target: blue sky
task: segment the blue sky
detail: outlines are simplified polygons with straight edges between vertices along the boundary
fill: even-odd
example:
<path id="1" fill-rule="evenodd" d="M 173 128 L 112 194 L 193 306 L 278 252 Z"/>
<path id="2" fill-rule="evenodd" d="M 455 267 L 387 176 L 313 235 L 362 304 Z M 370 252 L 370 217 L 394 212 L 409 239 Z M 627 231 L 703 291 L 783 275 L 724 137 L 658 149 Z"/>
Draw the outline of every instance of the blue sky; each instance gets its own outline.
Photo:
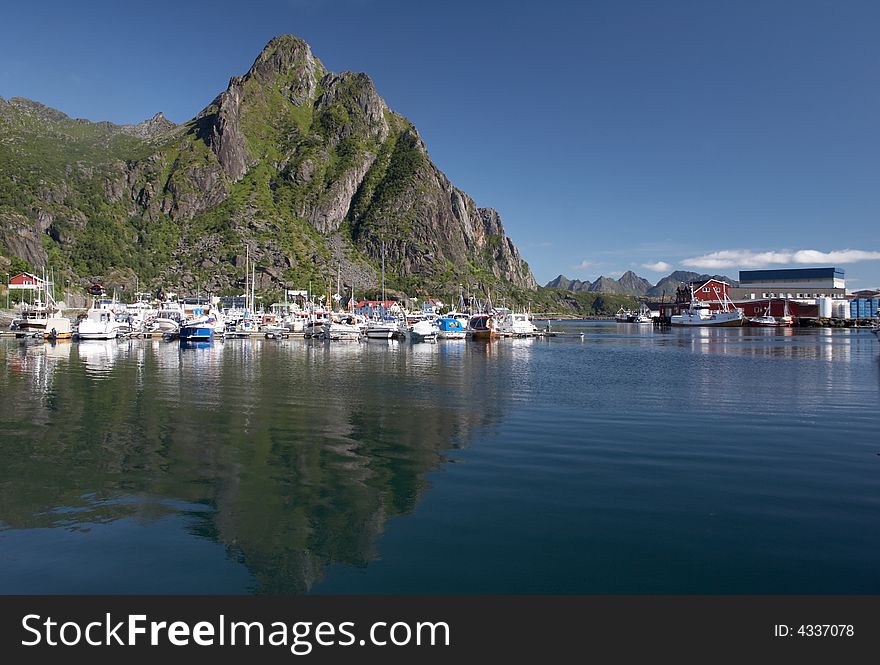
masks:
<path id="1" fill-rule="evenodd" d="M 305 39 L 330 70 L 367 71 L 390 106 L 416 123 L 436 164 L 480 205 L 496 207 L 541 284 L 558 274 L 590 279 L 631 269 L 653 281 L 676 267 L 735 275 L 738 267 L 836 265 L 846 270 L 850 288 L 880 287 L 880 3 L 869 1 L 764 0 L 751 2 L 612 0 L 597 2 L 419 2 L 392 0 L 283 0 L 203 3 L 155 0 L 149 3 L 89 2 L 16 3 L 5 7 L 0 25 L 0 97 L 26 96 L 85 119 L 135 123 L 160 110 L 177 123 L 191 118 L 225 88 L 229 77 L 246 71 L 264 44 L 275 34 L 292 33 Z"/>

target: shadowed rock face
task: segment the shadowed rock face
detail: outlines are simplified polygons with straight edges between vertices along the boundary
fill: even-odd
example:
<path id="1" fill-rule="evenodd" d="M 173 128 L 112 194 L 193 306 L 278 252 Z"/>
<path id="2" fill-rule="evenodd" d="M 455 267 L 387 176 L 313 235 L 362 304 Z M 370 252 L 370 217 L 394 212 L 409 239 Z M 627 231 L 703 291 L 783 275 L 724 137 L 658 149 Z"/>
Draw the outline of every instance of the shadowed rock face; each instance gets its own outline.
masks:
<path id="1" fill-rule="evenodd" d="M 141 124 L 121 126 L 77 120 L 26 99 L 0 103 L 0 129 L 13 140 L 0 145 L 0 166 L 14 177 L 0 181 L 0 192 L 16 202 L 5 218 L 16 221 L 0 237 L 0 252 L 34 261 L 46 258 L 43 236 L 65 240 L 60 248 L 75 270 L 95 275 L 115 268 L 133 268 L 149 283 L 175 278 L 182 287 L 195 280 L 212 289 L 230 288 L 239 278 L 234 260 L 247 240 L 268 288 L 275 283 L 324 279 L 341 261 L 343 280 L 357 280 L 360 289 L 376 286 L 376 266 L 384 242 L 388 277 L 432 288 L 455 288 L 462 282 L 484 281 L 494 288 L 537 288 L 530 269 L 506 234 L 497 211 L 480 207 L 435 167 L 415 126 L 389 109 L 366 73 L 328 73 L 304 41 L 286 34 L 270 40 L 246 74 L 231 78 L 228 87 L 191 121 L 177 126 L 159 114 Z M 24 175 L 44 149 L 55 153 L 41 165 L 40 190 Z"/>

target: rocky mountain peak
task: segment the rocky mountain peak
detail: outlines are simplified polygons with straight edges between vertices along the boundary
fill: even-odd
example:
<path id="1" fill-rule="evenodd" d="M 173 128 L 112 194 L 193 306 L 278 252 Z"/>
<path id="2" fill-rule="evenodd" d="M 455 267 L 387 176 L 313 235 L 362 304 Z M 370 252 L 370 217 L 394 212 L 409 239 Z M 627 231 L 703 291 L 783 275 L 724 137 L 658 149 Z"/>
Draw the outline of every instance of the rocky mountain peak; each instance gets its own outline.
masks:
<path id="1" fill-rule="evenodd" d="M 29 233 L 26 249 L 9 233 L 0 234 L 0 249 L 39 262 L 26 251 L 28 247 L 43 253 L 47 233 L 70 259 L 94 273 L 129 265 L 129 247 L 120 251 L 108 238 L 134 237 L 127 225 L 142 229 L 145 242 L 129 245 L 146 280 L 170 280 L 183 290 L 197 283 L 215 290 L 228 289 L 240 278 L 239 252 L 247 240 L 261 276 L 257 289 L 309 281 L 341 268 L 343 277 L 363 289 L 378 285 L 378 265 L 384 257 L 388 282 L 403 288 L 427 288 L 451 294 L 464 282 L 486 289 L 532 289 L 536 286 L 529 267 L 505 232 L 497 210 L 479 207 L 431 162 L 421 136 L 409 120 L 390 110 L 367 74 L 350 72 L 328 73 L 305 42 L 288 34 L 271 39 L 245 74 L 231 78 L 228 87 L 194 118 L 179 127 L 159 113 L 140 124 L 125 126 L 71 120 L 62 114 L 25 100 L 22 110 L 0 103 L 0 122 L 16 131 L 14 152 L 0 140 L 0 158 L 15 163 L 14 199 L 25 201 L 8 227 Z M 30 175 L 26 132 L 47 134 L 63 128 L 66 141 L 53 141 L 52 186 L 20 186 Z M 97 207 L 89 195 L 108 205 L 112 220 L 103 225 L 89 224 L 88 214 Z M 58 115 L 65 123 L 30 122 L 37 113 Z M 96 243 L 115 249 L 95 253 L 87 249 Z M 119 133 L 131 134 L 141 141 L 116 140 Z"/>
<path id="2" fill-rule="evenodd" d="M 11 97 L 7 103 L 28 115 L 39 117 L 44 120 L 52 122 L 58 122 L 69 121 L 71 118 L 66 114 L 43 104 L 23 97 Z"/>
<path id="3" fill-rule="evenodd" d="M 121 128 L 124 133 L 144 139 L 155 139 L 174 129 L 177 125 L 166 118 L 161 111 L 155 114 L 150 118 L 140 123 L 133 125 L 123 125 Z"/>
<path id="4" fill-rule="evenodd" d="M 644 295 L 653 286 L 652 283 L 638 275 L 629 269 L 617 280 L 623 292 L 632 295 Z"/>
<path id="5" fill-rule="evenodd" d="M 338 104 L 347 114 L 349 121 L 343 122 L 337 131 L 336 139 L 341 140 L 349 137 L 354 132 L 362 130 L 381 142 L 387 138 L 389 129 L 385 116 L 388 107 L 378 93 L 370 77 L 362 73 L 343 72 L 339 74 L 329 73 L 320 81 L 324 90 L 315 105 L 318 110 L 328 109 Z"/>
<path id="6" fill-rule="evenodd" d="M 299 105 L 306 103 L 314 97 L 319 81 L 325 72 L 323 66 L 313 56 L 309 45 L 304 41 L 291 35 L 282 35 L 272 39 L 264 48 L 242 80 L 253 80 L 263 85 L 277 85 L 293 103 Z"/>

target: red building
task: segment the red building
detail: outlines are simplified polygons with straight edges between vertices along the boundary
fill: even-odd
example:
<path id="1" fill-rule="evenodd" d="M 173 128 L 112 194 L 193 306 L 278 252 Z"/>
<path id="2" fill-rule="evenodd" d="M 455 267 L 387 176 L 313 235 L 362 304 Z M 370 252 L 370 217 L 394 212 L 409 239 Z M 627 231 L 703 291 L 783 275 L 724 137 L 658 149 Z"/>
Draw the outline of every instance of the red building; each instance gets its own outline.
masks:
<path id="1" fill-rule="evenodd" d="M 696 299 L 705 302 L 716 302 L 720 303 L 724 300 L 729 297 L 729 290 L 730 286 L 725 282 L 713 279 L 711 279 L 703 283 L 694 283 L 690 285 L 693 287 L 693 294 Z M 686 291 L 686 303 L 690 303 L 690 293 Z"/>
<path id="2" fill-rule="evenodd" d="M 782 298 L 769 298 L 734 301 L 729 301 L 730 285 L 718 280 L 711 279 L 703 283 L 695 283 L 677 289 L 675 303 L 659 303 L 651 307 L 660 311 L 660 316 L 668 318 L 688 310 L 691 299 L 691 287 L 695 299 L 708 303 L 711 310 L 724 309 L 724 302 L 727 301 L 727 307 L 733 306 L 743 311 L 743 315 L 748 318 L 764 316 L 769 311 L 770 316 L 781 317 L 787 314 L 797 318 L 818 318 L 818 306 L 813 303 L 808 303 Z"/>
<path id="3" fill-rule="evenodd" d="M 707 302 L 712 310 L 723 308 L 722 303 L 729 298 L 729 284 L 715 279 L 711 279 L 705 282 L 694 282 L 687 286 L 677 288 L 675 302 L 671 303 L 661 303 L 650 308 L 659 310 L 661 317 L 670 317 L 688 310 L 692 297 L 703 302 Z"/>
<path id="4" fill-rule="evenodd" d="M 805 303 L 794 300 L 787 300 L 788 309 L 786 313 L 786 299 L 780 298 L 770 298 L 766 299 L 738 301 L 734 303 L 736 307 L 743 310 L 744 316 L 748 318 L 766 316 L 768 306 L 770 307 L 769 316 L 781 317 L 788 314 L 796 318 L 818 318 L 818 305 L 811 303 Z"/>
<path id="5" fill-rule="evenodd" d="M 43 287 L 43 280 L 35 275 L 25 272 L 23 272 L 11 278 L 8 285 L 9 289 L 32 290 L 36 290 Z"/>

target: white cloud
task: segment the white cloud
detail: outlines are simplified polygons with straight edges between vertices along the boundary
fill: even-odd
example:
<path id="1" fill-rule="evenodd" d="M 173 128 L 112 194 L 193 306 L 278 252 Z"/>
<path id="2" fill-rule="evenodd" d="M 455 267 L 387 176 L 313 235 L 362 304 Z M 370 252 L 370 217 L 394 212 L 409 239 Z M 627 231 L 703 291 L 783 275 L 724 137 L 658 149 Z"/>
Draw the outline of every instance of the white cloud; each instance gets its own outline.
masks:
<path id="1" fill-rule="evenodd" d="M 880 251 L 870 251 L 846 249 L 826 252 L 809 249 L 802 250 L 785 250 L 758 252 L 750 250 L 721 250 L 681 261 L 684 266 L 705 269 L 758 268 L 775 265 L 806 264 L 844 264 L 870 260 L 880 260 Z"/>
<path id="2" fill-rule="evenodd" d="M 586 270 L 595 266 L 595 262 L 593 262 L 588 260 L 584 260 L 572 268 L 575 270 Z"/>
<path id="3" fill-rule="evenodd" d="M 671 271 L 672 265 L 666 262 L 662 261 L 658 261 L 654 263 L 649 263 L 641 264 L 642 267 L 648 270 L 656 272 L 666 272 Z"/>

